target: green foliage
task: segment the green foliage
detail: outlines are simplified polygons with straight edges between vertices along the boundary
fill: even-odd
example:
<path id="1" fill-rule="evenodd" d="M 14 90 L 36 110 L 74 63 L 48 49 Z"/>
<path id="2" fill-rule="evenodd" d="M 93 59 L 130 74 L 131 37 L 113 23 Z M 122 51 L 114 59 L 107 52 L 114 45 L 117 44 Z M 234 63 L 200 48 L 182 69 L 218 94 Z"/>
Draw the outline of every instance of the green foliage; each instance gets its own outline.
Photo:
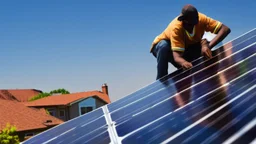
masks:
<path id="1" fill-rule="evenodd" d="M 1 132 L 0 135 L 0 144 L 19 144 L 19 138 L 17 134 L 16 136 L 16 128 L 15 126 L 11 126 L 8 122 L 6 126 Z"/>
<path id="2" fill-rule="evenodd" d="M 49 93 L 51 94 L 70 94 L 70 92 L 64 89 L 56 89 L 58 90 L 54 90 Z"/>
<path id="3" fill-rule="evenodd" d="M 45 108 L 46 114 L 50 114 L 48 110 L 46 109 Z"/>
<path id="4" fill-rule="evenodd" d="M 32 101 L 37 100 L 42 98 L 47 97 L 51 95 L 50 93 L 41 93 L 31 98 L 29 101 Z"/>
<path id="5" fill-rule="evenodd" d="M 45 93 L 41 93 L 31 98 L 29 101 L 32 101 L 40 99 L 46 97 L 50 96 L 54 94 L 70 94 L 70 92 L 64 89 L 58 89 L 50 91 L 50 93 L 44 92 Z"/>

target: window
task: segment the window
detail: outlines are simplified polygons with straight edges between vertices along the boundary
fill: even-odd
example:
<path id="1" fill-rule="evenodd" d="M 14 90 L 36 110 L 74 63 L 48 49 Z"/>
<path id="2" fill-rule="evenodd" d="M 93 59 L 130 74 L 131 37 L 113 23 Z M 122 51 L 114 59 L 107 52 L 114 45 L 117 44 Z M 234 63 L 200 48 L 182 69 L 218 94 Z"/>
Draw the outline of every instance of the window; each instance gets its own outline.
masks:
<path id="1" fill-rule="evenodd" d="M 60 109 L 59 112 L 59 118 L 65 121 L 66 120 L 65 113 L 65 109 Z"/>
<path id="2" fill-rule="evenodd" d="M 93 107 L 81 107 L 81 115 L 82 115 L 89 112 L 93 110 Z"/>
<path id="3" fill-rule="evenodd" d="M 34 136 L 36 134 L 34 133 L 26 133 L 25 136 L 26 137 Z"/>
<path id="4" fill-rule="evenodd" d="M 59 113 L 60 111 L 59 116 L 61 117 L 65 117 L 65 110 L 60 110 Z"/>
<path id="5" fill-rule="evenodd" d="M 24 140 L 26 140 L 36 135 L 36 133 L 32 132 L 28 133 L 25 133 L 24 138 Z"/>
<path id="6" fill-rule="evenodd" d="M 55 109 L 51 108 L 47 109 L 50 115 L 55 116 L 56 116 L 56 112 Z"/>

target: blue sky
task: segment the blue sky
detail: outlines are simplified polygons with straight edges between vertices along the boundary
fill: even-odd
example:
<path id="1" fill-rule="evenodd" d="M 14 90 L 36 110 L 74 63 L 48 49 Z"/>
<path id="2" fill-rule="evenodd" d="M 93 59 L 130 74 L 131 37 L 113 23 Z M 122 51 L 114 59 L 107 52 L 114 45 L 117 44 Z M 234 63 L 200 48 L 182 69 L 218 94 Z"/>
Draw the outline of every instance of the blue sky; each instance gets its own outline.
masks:
<path id="1" fill-rule="evenodd" d="M 72 92 L 77 92 L 93 90 L 101 90 L 102 83 L 107 83 L 109 87 L 110 99 L 115 101 L 155 81 L 156 73 L 156 62 L 154 57 L 148 52 L 153 39 L 166 27 L 171 20 L 179 14 L 184 4 L 193 4 L 201 12 L 209 16 L 222 22 L 231 28 L 232 32 L 223 42 L 226 42 L 254 28 L 256 20 L 254 14 L 255 13 L 256 1 L 252 0 L 246 0 L 233 2 L 216 0 L 214 1 L 177 1 L 163 0 L 153 1 L 147 0 L 141 1 L 137 0 L 121 1 L 97 1 L 80 0 L 72 1 L 49 0 L 39 1 L 26 0 L 20 1 L 1 1 L 0 6 L 0 16 L 1 20 L 0 25 L 0 60 L 1 68 L 0 73 L 1 77 L 0 88 L 14 89 L 33 88 L 48 91 L 59 88 L 64 88 Z M 170 66 L 169 73 L 175 70 Z"/>

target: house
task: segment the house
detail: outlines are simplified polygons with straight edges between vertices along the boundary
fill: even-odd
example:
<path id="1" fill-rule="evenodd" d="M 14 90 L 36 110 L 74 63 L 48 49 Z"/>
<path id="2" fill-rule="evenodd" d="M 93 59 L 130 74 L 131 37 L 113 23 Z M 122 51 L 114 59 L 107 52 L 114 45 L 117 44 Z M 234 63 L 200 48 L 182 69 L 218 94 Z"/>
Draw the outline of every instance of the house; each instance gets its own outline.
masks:
<path id="1" fill-rule="evenodd" d="M 50 114 L 51 115 L 63 120 L 63 121 L 67 121 L 74 118 L 82 115 L 100 107 L 106 104 L 110 104 L 110 101 L 108 93 L 108 87 L 106 84 L 102 85 L 102 91 L 95 90 L 95 91 L 80 92 L 68 94 L 54 95 L 43 98 L 30 102 L 23 103 L 27 106 L 35 108 L 43 108 L 47 110 Z"/>
<path id="2" fill-rule="evenodd" d="M 26 102 L 31 98 L 41 93 L 42 93 L 42 91 L 34 89 L 0 89 L 0 99 L 9 100 L 21 102 Z"/>
<path id="3" fill-rule="evenodd" d="M 15 101 L 7 100 L 0 99 L 0 133 L 5 128 L 7 123 L 11 124 L 11 125 L 16 127 L 17 133 L 19 137 L 20 141 L 21 141 L 46 130 L 60 124 L 65 122 L 46 113 L 45 109 L 40 109 L 30 108 L 24 105 L 23 103 Z"/>

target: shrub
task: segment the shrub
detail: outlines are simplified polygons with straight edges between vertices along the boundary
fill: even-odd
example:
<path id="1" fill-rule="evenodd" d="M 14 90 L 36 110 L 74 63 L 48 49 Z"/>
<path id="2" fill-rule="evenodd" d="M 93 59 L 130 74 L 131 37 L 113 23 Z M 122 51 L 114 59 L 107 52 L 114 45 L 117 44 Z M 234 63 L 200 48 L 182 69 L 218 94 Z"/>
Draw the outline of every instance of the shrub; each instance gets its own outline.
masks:
<path id="1" fill-rule="evenodd" d="M 19 138 L 17 134 L 16 136 L 16 128 L 15 126 L 11 126 L 8 122 L 6 126 L 0 133 L 0 144 L 19 144 Z"/>

